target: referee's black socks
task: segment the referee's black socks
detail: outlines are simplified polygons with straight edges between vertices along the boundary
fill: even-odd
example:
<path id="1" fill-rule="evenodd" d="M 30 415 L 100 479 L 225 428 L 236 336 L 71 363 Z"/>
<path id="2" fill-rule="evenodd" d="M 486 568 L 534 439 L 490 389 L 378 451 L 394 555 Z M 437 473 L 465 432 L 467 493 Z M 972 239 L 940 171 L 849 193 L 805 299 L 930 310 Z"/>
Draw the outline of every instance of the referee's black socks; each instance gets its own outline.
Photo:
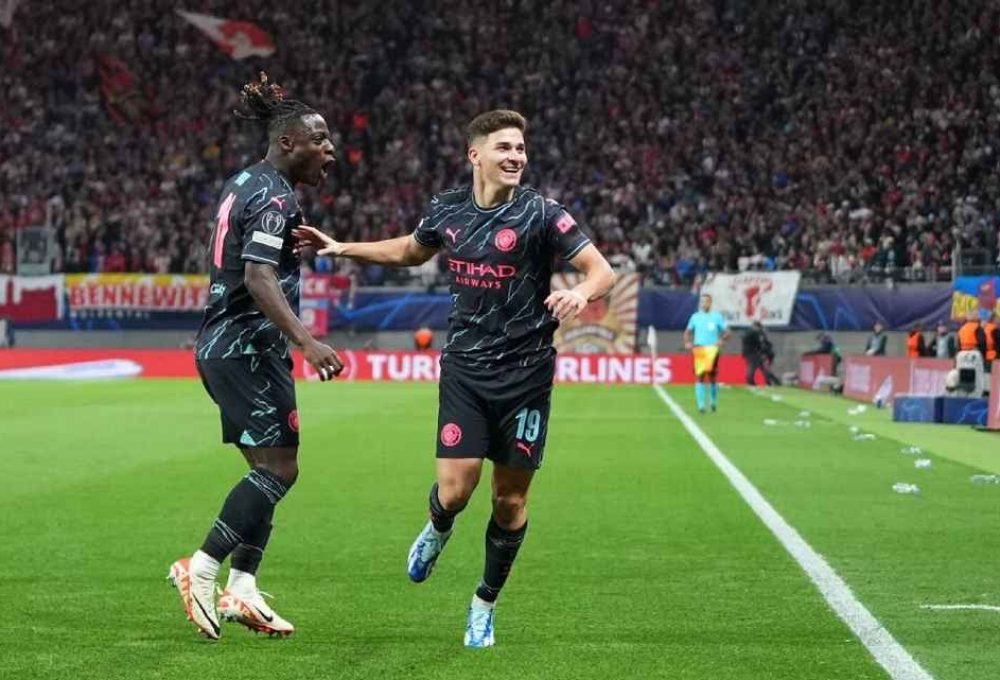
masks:
<path id="1" fill-rule="evenodd" d="M 511 531 L 502 528 L 491 515 L 486 532 L 485 549 L 485 564 L 483 576 L 475 595 L 486 602 L 495 602 L 509 575 L 510 571 L 527 531 L 527 522 L 518 529 Z"/>

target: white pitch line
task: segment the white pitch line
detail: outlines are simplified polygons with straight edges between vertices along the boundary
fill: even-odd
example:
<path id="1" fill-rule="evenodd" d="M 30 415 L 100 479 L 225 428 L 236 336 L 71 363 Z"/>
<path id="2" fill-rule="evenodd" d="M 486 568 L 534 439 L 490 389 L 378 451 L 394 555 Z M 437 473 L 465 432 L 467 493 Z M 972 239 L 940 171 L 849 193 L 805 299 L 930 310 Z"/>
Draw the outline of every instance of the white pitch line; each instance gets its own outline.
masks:
<path id="1" fill-rule="evenodd" d="M 932 676 L 926 671 L 857 598 L 846 583 L 834 570 L 773 507 L 758 490 L 666 392 L 660 385 L 655 385 L 654 390 L 751 508 L 811 579 L 829 605 L 894 680 L 934 680 Z"/>
<path id="2" fill-rule="evenodd" d="M 1000 606 L 980 604 L 963 604 L 935 605 L 925 604 L 920 607 L 921 609 L 934 610 L 975 610 L 1000 612 Z"/>

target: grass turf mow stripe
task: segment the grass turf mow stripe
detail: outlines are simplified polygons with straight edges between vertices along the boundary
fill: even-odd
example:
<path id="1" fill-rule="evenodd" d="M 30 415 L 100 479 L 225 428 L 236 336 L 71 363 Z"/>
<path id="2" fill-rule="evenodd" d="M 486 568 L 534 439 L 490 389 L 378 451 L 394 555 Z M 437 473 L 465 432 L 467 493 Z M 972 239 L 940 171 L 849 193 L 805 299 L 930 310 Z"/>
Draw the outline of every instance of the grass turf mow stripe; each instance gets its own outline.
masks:
<path id="1" fill-rule="evenodd" d="M 889 675 L 896 680 L 933 680 L 931 675 L 898 643 L 892 635 L 854 595 L 850 588 L 833 569 L 772 506 L 757 489 L 666 392 L 660 385 L 655 385 L 656 393 L 761 520 L 808 575 L 833 610 L 847 625 Z"/>

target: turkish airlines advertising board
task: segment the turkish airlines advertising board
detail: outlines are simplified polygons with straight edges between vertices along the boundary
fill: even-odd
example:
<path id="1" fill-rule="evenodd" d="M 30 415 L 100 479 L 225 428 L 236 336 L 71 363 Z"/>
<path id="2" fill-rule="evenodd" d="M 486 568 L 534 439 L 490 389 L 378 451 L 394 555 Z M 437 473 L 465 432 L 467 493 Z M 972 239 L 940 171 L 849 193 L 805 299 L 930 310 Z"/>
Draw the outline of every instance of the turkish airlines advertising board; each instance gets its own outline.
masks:
<path id="1" fill-rule="evenodd" d="M 101 349 L 85 350 L 12 349 L 0 351 L 0 379 L 45 380 L 73 379 L 156 378 L 197 378 L 193 353 L 183 350 Z M 681 384 L 694 382 L 693 368 L 691 355 L 678 353 L 658 356 L 606 354 L 559 354 L 556 360 L 556 381 L 562 383 L 607 384 Z M 439 374 L 439 352 L 341 350 L 339 354 L 345 362 L 345 369 L 338 381 L 434 382 Z M 725 355 L 720 359 L 719 380 L 725 383 L 740 383 L 744 380 L 745 364 L 739 355 Z M 295 366 L 296 378 L 304 380 L 318 380 L 318 376 L 300 357 L 296 357 Z"/>

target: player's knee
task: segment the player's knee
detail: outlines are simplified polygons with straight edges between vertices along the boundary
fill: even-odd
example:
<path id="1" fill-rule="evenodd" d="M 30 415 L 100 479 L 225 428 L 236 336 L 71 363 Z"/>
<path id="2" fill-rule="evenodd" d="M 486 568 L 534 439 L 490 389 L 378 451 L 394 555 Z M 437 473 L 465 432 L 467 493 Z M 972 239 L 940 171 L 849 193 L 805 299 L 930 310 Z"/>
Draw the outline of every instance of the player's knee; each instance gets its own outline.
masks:
<path id="1" fill-rule="evenodd" d="M 448 510 L 460 510 L 464 508 L 468 502 L 475 488 L 475 483 L 468 480 L 453 479 L 443 483 L 439 482 L 438 489 L 438 497 L 443 507 Z"/>
<path id="2" fill-rule="evenodd" d="M 296 460 L 285 460 L 283 461 L 269 461 L 258 466 L 263 468 L 283 481 L 287 488 L 291 488 L 295 483 L 299 474 L 298 464 Z"/>
<path id="3" fill-rule="evenodd" d="M 515 493 L 500 493 L 494 495 L 492 501 L 494 517 L 502 524 L 509 523 L 520 515 L 525 510 L 526 504 L 526 498 L 524 495 Z"/>

